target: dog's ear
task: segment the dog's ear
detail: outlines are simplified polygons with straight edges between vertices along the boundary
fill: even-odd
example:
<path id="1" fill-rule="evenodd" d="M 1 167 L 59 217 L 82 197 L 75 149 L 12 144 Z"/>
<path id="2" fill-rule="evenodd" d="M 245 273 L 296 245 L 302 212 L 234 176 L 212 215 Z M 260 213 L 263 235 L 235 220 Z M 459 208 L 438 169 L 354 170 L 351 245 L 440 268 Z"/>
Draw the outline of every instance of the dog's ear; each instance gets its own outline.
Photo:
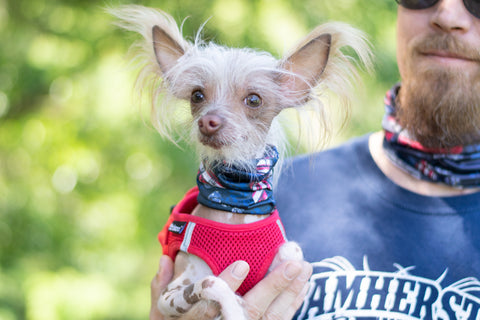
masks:
<path id="1" fill-rule="evenodd" d="M 308 95 L 311 89 L 316 86 L 317 82 L 325 69 L 328 60 L 332 38 L 330 34 L 326 33 L 318 36 L 310 40 L 305 44 L 301 46 L 286 58 L 281 61 L 280 67 L 288 72 L 282 74 L 280 77 L 281 86 L 292 94 L 298 95 L 299 100 L 308 99 Z"/>
<path id="2" fill-rule="evenodd" d="M 164 74 L 168 72 L 176 63 L 179 58 L 184 55 L 185 51 L 183 47 L 176 41 L 163 29 L 155 25 L 152 29 L 152 33 L 153 45 L 156 58 L 161 70 Z"/>

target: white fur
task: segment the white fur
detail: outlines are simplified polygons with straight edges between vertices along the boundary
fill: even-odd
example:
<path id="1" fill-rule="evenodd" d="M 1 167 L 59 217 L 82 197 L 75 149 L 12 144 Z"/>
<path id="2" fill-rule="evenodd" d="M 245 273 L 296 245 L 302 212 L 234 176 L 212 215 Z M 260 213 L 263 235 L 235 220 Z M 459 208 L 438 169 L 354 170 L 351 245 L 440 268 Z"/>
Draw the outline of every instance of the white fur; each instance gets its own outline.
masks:
<path id="1" fill-rule="evenodd" d="M 185 103 L 179 103 L 178 98 L 188 99 L 193 87 L 202 86 L 202 79 L 215 82 L 217 88 L 216 97 L 219 102 L 228 101 L 228 90 L 233 84 L 244 83 L 249 79 L 249 75 L 256 72 L 267 71 L 289 73 L 283 67 L 289 54 L 278 60 L 269 53 L 248 49 L 227 48 L 214 43 L 205 43 L 200 39 L 200 30 L 194 43 L 184 40 L 180 29 L 169 15 L 159 10 L 129 4 L 109 11 L 121 21 L 117 24 L 125 29 L 139 33 L 145 39 L 140 43 L 136 59 L 142 66 L 137 83 L 140 89 L 149 88 L 152 92 L 152 122 L 161 135 L 175 142 L 179 137 L 191 142 L 197 147 L 201 159 L 215 157 L 208 149 L 195 143 L 197 133 L 195 125 L 183 123 L 180 119 L 185 113 Z M 353 89 L 358 75 L 353 58 L 342 53 L 341 48 L 351 47 L 365 67 L 370 71 L 371 65 L 371 54 L 364 33 L 346 24 L 335 22 L 319 26 L 314 30 L 294 48 L 292 52 L 320 34 L 327 33 L 332 34 L 332 40 L 328 64 L 320 78 L 308 93 L 310 97 L 308 104 L 294 99 L 287 100 L 281 88 L 265 79 L 254 85 L 262 88 L 267 96 L 282 96 L 283 107 L 294 107 L 301 113 L 302 106 L 314 111 L 317 120 L 323 123 L 324 128 L 328 127 L 325 118 L 323 100 L 327 100 L 327 95 L 332 94 L 338 98 L 346 111 L 352 100 Z M 156 60 L 152 44 L 152 28 L 155 24 L 165 29 L 185 50 L 185 55 L 180 58 L 175 68 L 163 74 Z M 252 154 L 261 155 L 262 151 L 248 149 L 259 147 L 249 144 L 236 148 L 224 149 L 221 157 L 233 159 L 250 159 Z M 267 138 L 259 137 L 266 143 L 277 145 L 283 155 L 284 135 L 279 133 L 280 126 L 275 124 L 266 129 L 269 133 Z M 324 137 L 321 132 L 302 132 L 303 135 Z M 256 131 L 244 130 L 255 136 Z M 185 127 L 191 127 L 192 131 L 184 130 Z M 309 117 L 313 114 L 309 111 Z"/>
<path id="2" fill-rule="evenodd" d="M 352 98 L 352 90 L 357 73 L 351 57 L 344 55 L 340 49 L 344 47 L 352 47 L 368 70 L 371 65 L 371 55 L 363 33 L 345 24 L 332 23 L 317 27 L 294 48 L 281 59 L 277 59 L 268 53 L 249 49 L 236 49 L 203 42 L 198 34 L 193 43 L 183 39 L 181 30 L 170 16 L 161 11 L 138 6 L 125 6 L 109 11 L 121 20 L 119 26 L 141 34 L 144 39 L 137 61 L 143 66 L 136 84 L 141 88 L 149 87 L 152 93 L 152 120 L 159 133 L 176 143 L 178 137 L 184 138 L 195 146 L 201 160 L 207 167 L 216 161 L 247 167 L 251 159 L 262 156 L 268 143 L 276 145 L 282 155 L 285 139 L 276 117 L 285 108 L 295 108 L 300 111 L 307 106 L 320 121 L 325 123 L 324 108 L 325 93 L 335 93 L 346 110 Z M 241 299 L 234 294 L 222 280 L 211 276 L 212 272 L 205 262 L 194 256 L 181 252 L 176 257 L 174 280 L 162 295 L 158 303 L 162 313 L 169 317 L 190 316 L 200 308 L 207 310 L 208 301 L 214 301 L 224 319 L 245 319 L 241 305 Z M 192 214 L 207 217 L 218 222 L 233 221 L 247 223 L 264 217 L 240 217 L 239 213 L 232 216 L 198 205 Z M 283 261 L 290 259 L 299 260 L 303 259 L 302 251 L 296 243 L 288 242 L 281 247 L 272 264 L 272 268 Z M 184 110 L 192 95 L 199 90 L 206 97 L 201 103 L 190 101 L 190 120 L 177 127 L 179 110 Z M 213 116 L 221 127 L 213 133 L 206 132 L 203 120 Z M 261 106 L 253 107 L 246 102 L 252 94 L 259 96 L 262 102 Z M 317 136 L 319 132 L 307 132 Z"/>

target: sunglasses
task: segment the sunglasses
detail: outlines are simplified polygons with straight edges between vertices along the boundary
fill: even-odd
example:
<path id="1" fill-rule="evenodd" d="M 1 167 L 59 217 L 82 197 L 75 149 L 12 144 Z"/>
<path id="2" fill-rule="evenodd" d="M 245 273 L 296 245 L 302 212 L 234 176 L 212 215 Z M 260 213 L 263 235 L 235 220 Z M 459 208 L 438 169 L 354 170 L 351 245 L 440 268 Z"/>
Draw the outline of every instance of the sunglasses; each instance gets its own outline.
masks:
<path id="1" fill-rule="evenodd" d="M 421 9 L 425 9 L 434 6 L 440 0 L 395 0 L 398 4 L 408 9 L 415 9 L 413 10 Z M 466 8 L 471 14 L 477 18 L 480 18 L 480 0 L 462 0 Z"/>

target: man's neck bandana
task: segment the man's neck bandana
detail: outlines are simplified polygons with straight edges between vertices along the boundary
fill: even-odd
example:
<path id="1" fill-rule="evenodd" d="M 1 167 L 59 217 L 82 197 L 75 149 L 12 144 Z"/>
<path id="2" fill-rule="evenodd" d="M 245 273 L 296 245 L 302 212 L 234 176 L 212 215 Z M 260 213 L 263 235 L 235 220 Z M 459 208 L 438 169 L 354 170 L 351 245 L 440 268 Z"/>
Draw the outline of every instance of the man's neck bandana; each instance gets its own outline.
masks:
<path id="1" fill-rule="evenodd" d="M 391 89 L 387 93 L 384 100 L 385 106 L 385 115 L 382 122 L 382 125 L 385 132 L 385 138 L 383 144 L 385 150 L 390 159 L 398 166 L 417 178 L 433 182 L 440 182 L 454 187 L 465 188 L 480 187 L 480 144 L 454 147 L 448 150 L 440 149 L 431 149 L 423 147 L 420 143 L 414 140 L 409 134 L 396 120 L 396 107 L 395 102 L 397 94 L 400 88 L 399 83 Z"/>
<path id="2" fill-rule="evenodd" d="M 211 208 L 236 213 L 263 215 L 261 214 L 270 214 L 275 208 L 275 201 L 273 197 L 272 184 L 273 169 L 278 159 L 278 152 L 274 146 L 267 146 L 265 153 L 263 157 L 252 161 L 252 171 L 247 168 L 241 168 L 220 162 L 214 163 L 211 169 L 207 170 L 201 163 L 197 178 L 197 183 L 199 190 L 199 194 L 197 200 L 201 204 Z"/>

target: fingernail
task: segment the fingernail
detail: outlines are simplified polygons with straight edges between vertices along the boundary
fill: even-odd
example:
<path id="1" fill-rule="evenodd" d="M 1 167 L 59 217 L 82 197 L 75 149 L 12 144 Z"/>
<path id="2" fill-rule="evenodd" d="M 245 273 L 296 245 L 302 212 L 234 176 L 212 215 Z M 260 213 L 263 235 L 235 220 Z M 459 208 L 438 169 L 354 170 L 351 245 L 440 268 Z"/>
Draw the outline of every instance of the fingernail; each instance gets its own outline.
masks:
<path id="1" fill-rule="evenodd" d="M 285 269 L 284 270 L 284 275 L 287 280 L 292 280 L 300 274 L 301 269 L 297 264 L 293 263 L 288 263 Z"/>
<path id="2" fill-rule="evenodd" d="M 249 271 L 249 264 L 244 261 L 238 261 L 234 266 L 233 271 L 232 269 L 232 274 L 235 278 L 240 280 L 245 278 Z"/>

